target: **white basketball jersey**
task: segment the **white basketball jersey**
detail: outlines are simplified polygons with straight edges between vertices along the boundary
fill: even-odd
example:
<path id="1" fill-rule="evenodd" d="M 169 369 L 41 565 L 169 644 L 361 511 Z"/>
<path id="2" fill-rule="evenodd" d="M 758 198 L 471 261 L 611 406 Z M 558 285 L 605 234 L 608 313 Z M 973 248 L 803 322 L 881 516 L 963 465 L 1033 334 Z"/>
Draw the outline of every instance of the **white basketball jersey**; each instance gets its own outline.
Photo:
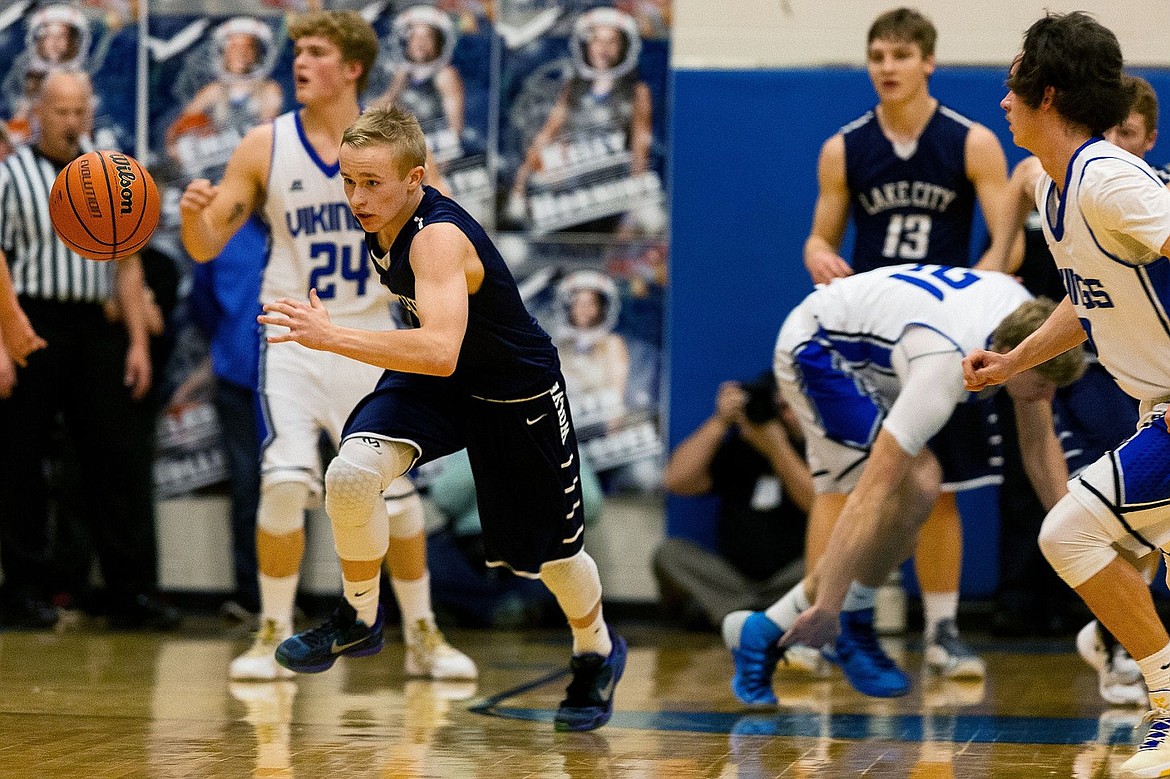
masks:
<path id="1" fill-rule="evenodd" d="M 1143 160 L 1101 139 L 1090 140 L 1077 151 L 1070 164 L 1064 192 L 1059 194 L 1050 176 L 1042 175 L 1035 191 L 1045 237 L 1070 298 L 1100 360 L 1125 392 L 1141 400 L 1164 400 L 1170 392 L 1170 261 L 1160 251 L 1170 234 L 1170 194 Z"/>
<path id="2" fill-rule="evenodd" d="M 362 229 L 352 215 L 344 191 L 338 164 L 326 165 L 307 141 L 297 110 L 274 119 L 272 159 L 263 214 L 271 230 L 270 256 L 264 272 L 261 292 L 263 302 L 282 297 L 306 300 L 310 288 L 315 288 L 335 324 L 368 329 L 385 329 L 391 324 L 390 307 L 391 295 L 371 267 Z"/>
<path id="3" fill-rule="evenodd" d="M 954 344 L 957 351 L 964 355 L 977 348 L 986 348 L 991 333 L 1006 316 L 1032 297 L 1022 285 L 1006 274 L 939 265 L 899 265 L 881 268 L 839 279 L 820 287 L 801 304 L 813 315 L 821 337 L 830 341 L 841 356 L 863 371 L 868 367 L 879 373 L 890 373 L 890 352 L 909 326 L 918 325 L 930 328 Z"/>

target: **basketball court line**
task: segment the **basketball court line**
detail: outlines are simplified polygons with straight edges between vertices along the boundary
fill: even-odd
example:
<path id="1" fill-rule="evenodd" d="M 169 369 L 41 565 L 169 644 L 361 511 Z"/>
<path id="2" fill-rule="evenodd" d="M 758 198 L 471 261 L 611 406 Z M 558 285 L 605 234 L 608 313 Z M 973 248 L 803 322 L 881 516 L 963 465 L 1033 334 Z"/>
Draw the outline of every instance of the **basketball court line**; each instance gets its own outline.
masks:
<path id="1" fill-rule="evenodd" d="M 1075 745 L 1090 743 L 1132 745 L 1132 729 L 1128 727 L 1111 728 L 1105 740 L 1100 742 L 1101 724 L 1096 718 L 1021 717 L 986 715 L 911 714 L 899 715 L 836 714 L 826 716 L 801 713 L 749 714 L 737 712 L 645 712 L 615 711 L 607 728 L 726 734 L 737 736 L 799 737 L 916 742 L 935 740 L 957 743 L 989 743 Z M 518 708 L 480 705 L 469 709 L 479 714 L 532 721 L 552 722 L 555 712 L 551 709 Z M 942 723 L 947 737 L 937 738 Z"/>

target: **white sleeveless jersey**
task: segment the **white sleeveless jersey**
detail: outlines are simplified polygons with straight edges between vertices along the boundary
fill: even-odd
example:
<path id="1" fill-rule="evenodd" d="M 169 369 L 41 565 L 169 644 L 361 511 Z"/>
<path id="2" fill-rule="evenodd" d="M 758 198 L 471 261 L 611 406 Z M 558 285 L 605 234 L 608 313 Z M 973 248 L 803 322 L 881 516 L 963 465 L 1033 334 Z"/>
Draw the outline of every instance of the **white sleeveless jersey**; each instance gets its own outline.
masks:
<path id="1" fill-rule="evenodd" d="M 1161 248 L 1170 236 L 1170 193 L 1143 160 L 1101 139 L 1091 139 L 1075 153 L 1069 165 L 1065 191 L 1059 194 L 1050 176 L 1042 175 L 1035 192 L 1045 237 L 1067 292 L 1100 360 L 1125 392 L 1140 400 L 1163 400 L 1170 396 L 1170 260 L 1161 256 Z"/>
<path id="2" fill-rule="evenodd" d="M 261 299 L 267 302 L 283 296 L 306 301 L 310 288 L 315 288 L 335 324 L 368 329 L 387 329 L 391 324 L 390 307 L 391 295 L 372 270 L 364 240 L 364 231 L 353 217 L 345 196 L 338 164 L 325 165 L 304 136 L 298 112 L 292 110 L 274 120 L 272 158 L 263 213 L 271 231 L 270 255 L 262 278 Z"/>
<path id="3" fill-rule="evenodd" d="M 815 320 L 816 337 L 830 343 L 837 354 L 885 388 L 893 377 L 891 351 L 909 327 L 919 325 L 937 332 L 963 354 L 987 347 L 991 333 L 1006 316 L 1032 297 L 1022 285 L 1006 274 L 939 265 L 899 265 L 880 268 L 833 281 L 819 288 L 800 305 Z M 782 330 L 779 347 L 795 348 L 799 341 L 815 334 L 787 332 L 787 327 Z M 809 321 L 808 317 L 789 317 L 791 321 Z"/>

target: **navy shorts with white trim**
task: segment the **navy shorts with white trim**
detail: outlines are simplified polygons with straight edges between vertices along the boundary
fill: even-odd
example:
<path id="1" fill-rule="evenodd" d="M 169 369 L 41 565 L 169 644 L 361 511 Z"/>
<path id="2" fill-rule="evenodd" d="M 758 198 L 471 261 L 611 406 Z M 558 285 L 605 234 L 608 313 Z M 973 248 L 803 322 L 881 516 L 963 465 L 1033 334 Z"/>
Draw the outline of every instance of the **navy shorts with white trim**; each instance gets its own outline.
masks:
<path id="1" fill-rule="evenodd" d="M 577 442 L 562 376 L 557 372 L 549 375 L 548 389 L 522 400 L 496 400 L 469 396 L 453 387 L 449 379 L 387 372 L 373 391 L 357 405 L 346 424 L 342 437 L 369 434 L 413 442 L 420 450 L 417 466 L 467 447 L 472 469 L 489 565 L 508 567 L 521 576 L 536 578 L 543 563 L 572 556 L 582 549 L 584 525 Z"/>

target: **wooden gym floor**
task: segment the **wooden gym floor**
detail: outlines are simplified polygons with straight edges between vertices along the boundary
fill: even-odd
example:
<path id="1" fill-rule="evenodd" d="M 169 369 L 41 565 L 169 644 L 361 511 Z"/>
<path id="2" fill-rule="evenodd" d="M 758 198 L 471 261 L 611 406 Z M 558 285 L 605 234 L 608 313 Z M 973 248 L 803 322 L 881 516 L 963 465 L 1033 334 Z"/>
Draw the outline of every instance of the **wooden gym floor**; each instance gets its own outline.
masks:
<path id="1" fill-rule="evenodd" d="M 436 683 L 404 678 L 402 646 L 394 628 L 380 656 L 340 662 L 329 672 L 277 683 L 230 684 L 225 673 L 231 657 L 246 648 L 249 638 L 209 618 L 192 618 L 179 634 L 113 633 L 83 622 L 52 633 L 0 632 L 0 778 L 56 777 L 491 777 L 495 778 L 688 777 L 1109 777 L 1132 751 L 1142 711 L 1106 708 L 1096 692 L 1096 677 L 1072 651 L 1071 640 L 1003 644 L 973 633 L 969 639 L 990 665 L 986 684 L 950 683 L 920 676 L 921 655 L 913 638 L 891 640 L 887 646 L 915 677 L 915 689 L 905 698 L 885 702 L 855 694 L 840 675 L 809 681 L 777 675 L 778 708 L 746 711 L 729 692 L 730 658 L 715 635 L 677 632 L 641 625 L 618 625 L 632 646 L 611 724 L 591 734 L 555 734 L 551 715 L 563 692 L 568 631 L 501 632 L 456 630 L 448 636 L 480 664 L 479 684 Z"/>

